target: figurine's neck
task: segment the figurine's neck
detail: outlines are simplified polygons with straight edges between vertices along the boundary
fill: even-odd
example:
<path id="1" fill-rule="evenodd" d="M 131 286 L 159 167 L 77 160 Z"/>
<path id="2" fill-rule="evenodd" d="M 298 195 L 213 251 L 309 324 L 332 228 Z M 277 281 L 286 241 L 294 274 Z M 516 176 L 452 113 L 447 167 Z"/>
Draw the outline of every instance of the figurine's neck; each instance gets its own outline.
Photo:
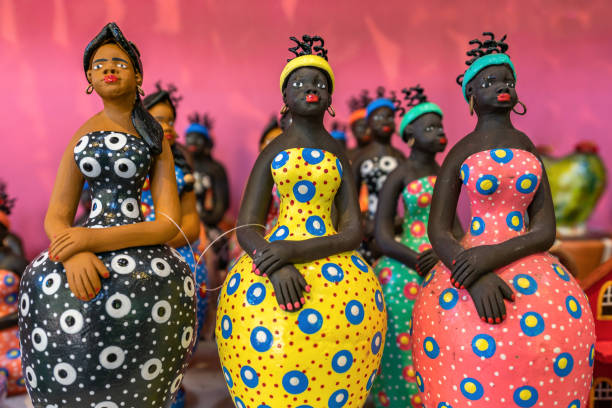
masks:
<path id="1" fill-rule="evenodd" d="M 413 147 L 409 156 L 409 160 L 417 163 L 423 165 L 428 165 L 435 164 L 435 157 L 436 153 L 423 150 L 419 149 Z"/>
<path id="2" fill-rule="evenodd" d="M 324 113 L 316 116 L 304 116 L 292 115 L 292 122 L 289 128 L 295 128 L 305 133 L 326 131 L 323 125 L 323 119 Z"/>
<path id="3" fill-rule="evenodd" d="M 502 129 L 515 129 L 510 118 L 510 111 L 505 112 L 490 112 L 480 113 L 478 116 L 478 121 L 476 126 L 476 130 L 481 131 L 487 130 Z"/>
<path id="4" fill-rule="evenodd" d="M 117 98 L 112 98 L 103 99 L 104 113 L 109 119 L 116 123 L 117 123 L 126 128 L 130 128 L 132 126 L 131 115 L 134 105 L 135 99 L 135 94 L 128 96 L 129 97 L 124 96 Z"/>

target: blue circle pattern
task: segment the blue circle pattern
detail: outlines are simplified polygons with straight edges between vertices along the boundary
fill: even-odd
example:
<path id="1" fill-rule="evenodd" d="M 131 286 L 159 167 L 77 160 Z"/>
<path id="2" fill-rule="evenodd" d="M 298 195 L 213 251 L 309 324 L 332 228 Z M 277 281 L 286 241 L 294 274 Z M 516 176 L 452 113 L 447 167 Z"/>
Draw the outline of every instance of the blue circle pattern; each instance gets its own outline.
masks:
<path id="1" fill-rule="evenodd" d="M 463 395 L 468 399 L 473 401 L 478 400 L 484 395 L 484 390 L 480 382 L 473 378 L 468 377 L 461 381 L 460 385 L 460 389 Z M 475 386 L 475 390 L 473 392 L 469 392 L 465 387 L 470 383 Z"/>
<path id="2" fill-rule="evenodd" d="M 515 231 L 519 231 L 520 232 L 523 228 L 523 217 L 520 211 L 512 211 L 507 215 L 506 220 L 507 226 L 511 229 Z M 514 217 L 517 217 L 519 221 L 517 225 L 514 225 L 512 221 Z"/>
<path id="3" fill-rule="evenodd" d="M 240 284 L 241 278 L 241 277 L 240 273 L 235 273 L 231 278 L 227 286 L 227 295 L 231 296 L 232 295 L 236 292 Z"/>
<path id="4" fill-rule="evenodd" d="M 342 350 L 337 352 L 332 359 L 332 367 L 334 371 L 341 374 L 346 372 L 350 369 L 352 365 L 354 360 L 352 354 L 347 350 Z M 340 365 L 340 359 L 344 357 L 347 361 L 343 361 L 343 365 Z"/>
<path id="5" fill-rule="evenodd" d="M 6 353 L 7 358 L 13 360 L 19 358 L 21 355 L 20 349 L 16 348 L 12 349 L 9 349 Z"/>
<path id="6" fill-rule="evenodd" d="M 538 393 L 536 389 L 530 386 L 522 386 L 524 387 L 517 388 L 515 392 L 513 397 L 514 401 L 519 407 L 524 408 L 528 408 L 533 406 L 537 403 L 538 399 Z M 528 391 L 531 393 L 531 397 L 529 399 L 525 400 L 522 399 L 521 396 L 522 391 Z"/>
<path id="7" fill-rule="evenodd" d="M 439 303 L 442 308 L 446 310 L 450 310 L 450 309 L 454 308 L 458 301 L 458 292 L 453 288 L 448 288 L 441 293 L 439 297 Z M 452 294 L 452 298 L 450 301 L 446 301 L 445 298 L 448 293 Z"/>
<path id="8" fill-rule="evenodd" d="M 315 236 L 322 236 L 326 233 L 326 229 L 325 224 L 322 218 L 313 214 L 312 216 L 308 217 L 306 221 L 306 228 L 309 233 Z"/>
<path id="9" fill-rule="evenodd" d="M 234 401 L 237 408 L 246 408 L 246 406 L 242 400 L 238 397 L 236 396 Z"/>
<path id="10" fill-rule="evenodd" d="M 537 281 L 529 275 L 525 274 L 517 274 L 513 279 L 513 285 L 516 290 L 520 293 L 525 295 L 529 295 L 533 294 L 537 291 L 538 287 Z M 519 284 L 519 279 L 527 279 L 529 286 L 525 287 L 521 287 Z"/>
<path id="11" fill-rule="evenodd" d="M 376 377 L 377 371 L 378 370 L 374 370 L 370 376 L 366 385 L 366 389 L 368 392 L 371 388 Z"/>
<path id="12" fill-rule="evenodd" d="M 259 380 L 257 372 L 251 367 L 246 365 L 242 367 L 240 374 L 242 380 L 245 385 L 250 388 L 254 388 L 257 387 Z M 247 376 L 249 376 L 252 378 L 247 378 Z"/>
<path id="13" fill-rule="evenodd" d="M 523 316 L 520 322 L 520 326 L 523 331 L 527 336 L 532 337 L 536 336 L 540 334 L 544 331 L 545 327 L 544 320 L 541 315 L 535 312 L 526 312 Z M 532 327 L 527 325 L 527 319 L 532 316 L 537 319 L 536 325 Z"/>
<path id="14" fill-rule="evenodd" d="M 435 359 L 439 356 L 440 350 L 438 345 L 436 341 L 431 337 L 427 337 L 423 342 L 423 348 L 426 355 L 431 359 Z M 427 345 L 431 345 L 432 350 L 431 351 L 427 349 Z"/>
<path id="15" fill-rule="evenodd" d="M 428 274 L 423 282 L 422 287 L 426 287 L 433 279 L 435 275 L 435 271 L 433 268 Z"/>
<path id="16" fill-rule="evenodd" d="M 343 389 L 339 390 L 338 390 L 331 395 L 328 401 L 328 407 L 331 408 L 340 408 L 344 406 L 348 400 L 349 394 L 347 390 Z M 340 399 L 340 401 L 337 400 Z M 338 398 L 341 397 L 343 398 Z"/>
<path id="17" fill-rule="evenodd" d="M 298 316 L 298 326 L 301 331 L 306 334 L 313 334 L 319 331 L 323 324 L 323 318 L 321 314 L 317 310 L 309 308 L 302 310 Z M 313 322 L 309 321 L 313 318 Z"/>
<path id="18" fill-rule="evenodd" d="M 286 164 L 289 159 L 289 154 L 285 151 L 281 151 L 273 160 L 271 166 L 274 170 L 276 170 L 282 167 Z"/>
<path id="19" fill-rule="evenodd" d="M 324 157 L 324 153 L 321 149 L 304 148 L 302 152 L 302 156 L 305 161 L 310 165 L 314 165 L 318 164 L 323 161 Z"/>
<path id="20" fill-rule="evenodd" d="M 568 408 L 580 408 L 581 405 L 580 400 L 573 400 L 568 406 Z"/>
<path id="21" fill-rule="evenodd" d="M 304 203 L 310 201 L 314 197 L 316 192 L 316 188 L 312 182 L 307 180 L 301 180 L 294 184 L 293 191 L 295 197 L 297 201 Z M 304 190 L 306 191 L 302 192 L 299 190 Z"/>
<path id="22" fill-rule="evenodd" d="M 222 336 L 223 338 L 227 340 L 231 335 L 233 330 L 233 326 L 230 318 L 226 315 L 224 315 L 221 322 Z M 227 325 L 227 330 L 226 328 Z"/>
<path id="23" fill-rule="evenodd" d="M 345 311 L 345 315 L 347 319 L 351 324 L 356 325 L 360 324 L 363 320 L 365 315 L 363 306 L 360 301 L 355 300 L 351 300 L 353 301 L 348 302 Z"/>
<path id="24" fill-rule="evenodd" d="M 574 363 L 573 357 L 568 353 L 561 353 L 555 358 L 554 363 L 554 371 L 557 376 L 561 377 L 565 377 L 570 374 L 573 369 Z M 565 366 L 561 368 L 561 361 L 565 361 Z"/>
<path id="25" fill-rule="evenodd" d="M 265 352 L 269 350 L 272 346 L 273 342 L 273 338 L 272 334 L 269 330 L 261 326 L 257 326 L 259 327 L 255 327 L 251 333 L 250 340 L 252 346 L 256 351 L 261 352 Z M 261 336 L 261 339 L 257 338 Z"/>
<path id="26" fill-rule="evenodd" d="M 469 166 L 467 164 L 463 164 L 461 167 L 460 172 L 463 184 L 466 185 L 468 184 L 470 172 Z"/>
<path id="27" fill-rule="evenodd" d="M 337 157 L 336 160 L 336 165 L 340 178 L 344 177 L 343 176 L 343 170 L 342 165 L 339 159 Z"/>
<path id="28" fill-rule="evenodd" d="M 6 275 L 4 279 L 4 281 L 5 285 L 10 286 L 12 286 L 15 282 L 15 278 L 11 275 Z"/>
<path id="29" fill-rule="evenodd" d="M 581 307 L 577 299 L 571 295 L 566 298 L 566 308 L 568 312 L 573 318 L 578 319 L 581 317 L 582 313 Z M 570 307 L 571 301 L 575 302 L 576 307 L 577 307 L 576 311 L 572 311 Z"/>
<path id="30" fill-rule="evenodd" d="M 247 302 L 251 305 L 257 305 L 261 303 L 265 299 L 266 295 L 266 289 L 264 284 L 258 282 L 251 285 L 247 291 L 246 296 Z"/>
<path id="31" fill-rule="evenodd" d="M 558 264 L 552 264 L 553 269 L 555 272 L 559 277 L 560 278 L 565 281 L 568 282 L 570 279 L 568 272 L 562 266 Z"/>
<path id="32" fill-rule="evenodd" d="M 374 355 L 378 354 L 381 348 L 383 343 L 382 339 L 382 335 L 381 332 L 377 332 L 373 337 L 372 339 L 371 346 L 371 350 Z"/>
<path id="33" fill-rule="evenodd" d="M 274 231 L 275 232 L 271 234 L 268 239 L 269 242 L 272 242 L 280 240 L 285 240 L 289 235 L 289 228 L 286 226 L 280 226 L 279 228 Z"/>
<path id="34" fill-rule="evenodd" d="M 360 258 L 356 255 L 352 255 L 351 258 L 352 261 L 355 266 L 362 272 L 367 273 L 368 271 L 368 265 Z"/>
<path id="35" fill-rule="evenodd" d="M 322 266 L 321 272 L 324 278 L 330 282 L 336 283 L 342 281 L 344 277 L 344 272 L 340 266 L 334 263 L 327 263 Z"/>
<path id="36" fill-rule="evenodd" d="M 536 178 L 538 177 L 533 174 L 527 174 L 520 176 L 517 180 L 516 185 L 516 189 L 520 192 L 524 194 L 528 194 L 533 192 L 535 189 L 537 185 L 538 179 Z M 525 188 L 522 187 L 522 182 L 529 179 L 530 183 L 529 187 Z"/>
<path id="37" fill-rule="evenodd" d="M 510 162 L 513 158 L 513 154 L 512 150 L 508 149 L 491 149 L 490 154 L 491 158 L 498 163 L 504 164 Z M 502 153 L 502 152 L 506 154 L 502 154 Z"/>
<path id="38" fill-rule="evenodd" d="M 499 185 L 498 179 L 495 176 L 491 175 L 481 175 L 478 180 L 476 186 L 477 191 L 481 194 L 486 195 L 490 195 L 494 193 L 497 189 Z M 483 188 L 482 185 L 485 181 L 490 181 L 492 185 L 488 188 Z"/>
<path id="39" fill-rule="evenodd" d="M 589 354 L 589 366 L 591 366 L 592 367 L 594 363 L 594 344 L 593 344 L 590 349 Z"/>
<path id="40" fill-rule="evenodd" d="M 295 395 L 303 393 L 308 387 L 309 381 L 306 375 L 300 371 L 294 370 L 286 373 L 283 377 L 282 384 L 284 389 L 289 393 Z"/>
<path id="41" fill-rule="evenodd" d="M 484 220 L 480 217 L 473 217 L 471 222 L 470 231 L 471 235 L 473 236 L 477 236 L 482 234 L 485 230 L 485 224 Z"/>
<path id="42" fill-rule="evenodd" d="M 423 379 L 420 373 L 418 372 L 416 372 L 416 380 L 418 388 L 420 392 L 424 392 L 424 384 Z"/>
<path id="43" fill-rule="evenodd" d="M 380 290 L 376 290 L 375 295 L 375 302 L 378 310 L 381 312 L 384 310 L 384 299 Z"/>
<path id="44" fill-rule="evenodd" d="M 453 408 L 451 404 L 444 402 L 442 402 L 438 404 L 437 408 Z"/>
<path id="45" fill-rule="evenodd" d="M 15 304 L 16 303 L 18 299 L 16 294 L 10 294 L 6 296 L 4 300 L 6 304 L 11 305 Z"/>
<path id="46" fill-rule="evenodd" d="M 494 339 L 492 336 L 485 334 L 479 334 L 474 337 L 472 341 L 472 349 L 475 354 L 479 357 L 484 358 L 491 358 L 495 354 L 496 350 L 496 344 Z M 479 340 L 483 340 L 487 342 L 487 347 L 485 350 L 481 350 L 477 347 L 477 343 Z"/>
<path id="47" fill-rule="evenodd" d="M 227 384 L 230 389 L 233 388 L 234 383 L 230 373 L 229 373 L 228 369 L 224 366 L 222 369 L 223 373 L 224 373 L 224 377 Z"/>

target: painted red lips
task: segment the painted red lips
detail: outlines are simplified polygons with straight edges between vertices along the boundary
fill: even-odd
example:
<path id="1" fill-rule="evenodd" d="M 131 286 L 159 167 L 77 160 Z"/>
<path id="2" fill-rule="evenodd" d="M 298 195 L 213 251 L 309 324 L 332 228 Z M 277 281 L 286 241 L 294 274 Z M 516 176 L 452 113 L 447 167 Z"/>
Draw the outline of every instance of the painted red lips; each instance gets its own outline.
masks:
<path id="1" fill-rule="evenodd" d="M 497 100 L 501 102 L 509 102 L 511 99 L 511 95 L 508 93 L 502 93 L 497 96 Z"/>
<path id="2" fill-rule="evenodd" d="M 383 126 L 382 130 L 385 132 L 389 132 L 391 131 L 391 127 L 387 125 L 388 126 Z"/>
<path id="3" fill-rule="evenodd" d="M 112 83 L 116 82 L 118 78 L 114 75 L 113 74 L 109 74 L 104 76 L 104 82 L 107 83 Z"/>
<path id="4" fill-rule="evenodd" d="M 440 144 L 446 145 L 447 143 L 448 142 L 446 137 L 441 137 L 439 140 Z"/>
<path id="5" fill-rule="evenodd" d="M 319 101 L 319 99 L 318 95 L 314 94 L 308 94 L 306 97 L 306 102 L 311 103 L 315 103 Z"/>

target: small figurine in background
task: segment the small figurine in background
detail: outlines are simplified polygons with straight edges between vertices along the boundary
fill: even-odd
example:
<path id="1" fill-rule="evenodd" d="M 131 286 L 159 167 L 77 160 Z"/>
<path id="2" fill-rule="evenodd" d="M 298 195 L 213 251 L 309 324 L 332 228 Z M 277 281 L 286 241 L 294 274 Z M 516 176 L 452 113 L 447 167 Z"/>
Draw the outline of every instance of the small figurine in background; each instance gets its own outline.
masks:
<path id="1" fill-rule="evenodd" d="M 424 276 L 434 267 L 438 259 L 428 240 L 427 227 L 433 190 L 440 167 L 434 157 L 445 150 L 447 141 L 442 122 L 443 113 L 438 105 L 428 101 L 422 87 L 418 85 L 409 89 L 404 89 L 410 110 L 403 116 L 399 133 L 403 141 L 412 147 L 408 158 L 389 175 L 379 196 L 375 234 L 377 244 L 384 256 L 379 259 L 375 269 L 381 283 L 388 310 L 388 330 L 380 373 L 374 384 L 373 392 L 376 407 L 422 406 L 416 382 L 416 371 L 413 365 L 410 327 L 414 302 Z M 404 217 L 400 241 L 395 238 L 395 222 L 397 202 L 401 195 L 404 208 Z M 460 225 L 457 221 L 453 233 L 458 240 L 464 235 Z"/>
<path id="2" fill-rule="evenodd" d="M 260 138 L 259 143 L 259 153 L 261 153 L 269 143 L 277 137 L 281 135 L 283 132 L 277 119 L 275 115 L 271 117 L 269 122 L 264 129 Z"/>
<path id="3" fill-rule="evenodd" d="M 555 217 L 548 179 L 535 147 L 527 135 L 513 127 L 510 115 L 513 110 L 522 115 L 526 111 L 516 92 L 516 71 L 507 51 L 506 36 L 497 41 L 492 33 L 484 33 L 486 39 L 470 41 L 476 47 L 468 52 L 467 70 L 458 79 L 465 99 L 478 118 L 476 128 L 453 147 L 441 167 L 434 189 L 428 227 L 429 238 L 440 261 L 426 276 L 413 310 L 413 357 L 416 368 L 416 381 L 423 404 L 428 407 L 445 406 L 483 408 L 495 406 L 528 408 L 533 407 L 587 407 L 589 388 L 591 383 L 595 337 L 593 317 L 586 298 L 575 280 L 555 257 L 546 252 L 555 241 Z M 461 241 L 453 234 L 457 203 L 462 186 L 466 188 L 471 204 L 471 227 Z"/>
<path id="4" fill-rule="evenodd" d="M 368 145 L 360 150 L 359 155 L 351 162 L 357 188 L 361 188 L 362 181 L 366 186 L 368 191 L 368 206 L 365 216 L 364 240 L 359 251 L 369 264 L 373 265 L 379 256 L 374 239 L 374 220 L 378 203 L 378 196 L 389 174 L 400 164 L 405 160 L 404 154 L 391 145 L 391 138 L 396 129 L 395 116 L 398 111 L 402 112 L 401 102 L 396 97 L 394 92 L 390 92 L 390 97 L 386 97 L 384 88 L 380 86 L 377 90 L 377 98 L 368 105 L 366 114 L 367 122 L 367 132 L 371 135 L 372 139 Z"/>
<path id="5" fill-rule="evenodd" d="M 345 149 L 347 148 L 346 130 L 346 126 L 339 123 L 340 122 L 334 121 L 332 124 L 332 129 L 330 133 L 333 138 Z"/>
<path id="6" fill-rule="evenodd" d="M 348 104 L 350 109 L 349 124 L 352 134 L 356 141 L 356 146 L 347 151 L 349 158 L 352 162 L 359 154 L 361 149 L 368 145 L 371 140 L 371 136 L 367 131 L 367 120 L 366 116 L 367 112 L 367 106 L 373 101 L 369 94 L 368 90 L 363 90 L 358 97 L 353 97 L 350 99 Z"/>
<path id="7" fill-rule="evenodd" d="M 378 370 L 386 329 L 386 311 L 379 283 L 369 266 L 354 250 L 359 245 L 361 234 L 356 190 L 345 151 L 324 128 L 323 121 L 326 110 L 333 116 L 330 97 L 334 89 L 334 78 L 321 37 L 303 36 L 301 41 L 292 36 L 297 45 L 290 49 L 297 55 L 287 63 L 281 74 L 280 87 L 286 108 L 292 114 L 292 124 L 282 136 L 275 139 L 258 157 L 249 178 L 241 205 L 237 233 L 240 244 L 246 253 L 230 271 L 220 294 L 216 336 L 222 367 L 229 390 L 236 407 L 362 407 Z M 263 228 L 274 183 L 281 194 L 281 208 L 275 230 L 265 236 Z M 331 206 L 336 205 L 339 217 L 337 232 L 331 221 Z"/>
<path id="8" fill-rule="evenodd" d="M 20 276 L 28 265 L 25 255 L 22 242 L 20 238 L 10 230 L 11 224 L 9 218 L 15 203 L 15 199 L 10 197 L 6 191 L 6 184 L 0 180 L 0 269 L 9 270 Z"/>
<path id="9" fill-rule="evenodd" d="M 176 250 L 164 244 L 177 235 L 175 220 L 180 220 L 180 208 L 171 149 L 160 125 L 148 112 L 141 101 L 143 72 L 139 51 L 134 44 L 128 41 L 115 23 L 108 23 L 85 48 L 83 65 L 88 84 L 87 94 L 97 93 L 105 107 L 86 121 L 73 136 L 62 157 L 45 219 L 45 230 L 51 242 L 49 248 L 36 257 L 23 273 L 19 293 L 19 329 L 24 377 L 34 408 L 67 407 L 117 408 L 131 406 L 142 408 L 169 408 L 174 401 L 196 339 L 196 288 L 191 270 Z M 92 207 L 84 227 L 71 227 L 85 180 L 91 192 Z M 157 216 L 154 221 L 145 222 L 140 207 L 141 190 L 146 176 L 150 174 L 150 186 Z"/>
<path id="10" fill-rule="evenodd" d="M 574 152 L 564 157 L 556 158 L 549 155 L 543 155 L 542 159 L 549 178 L 557 224 L 557 229 L 561 236 L 581 236 L 586 234 L 587 230 L 586 223 L 603 193 L 607 183 L 606 169 L 603 160 L 598 154 L 598 149 L 595 144 L 588 142 L 581 142 L 575 148 Z"/>
<path id="11" fill-rule="evenodd" d="M 158 81 L 155 93 L 148 94 L 143 101 L 144 106 L 161 126 L 164 132 L 164 136 L 170 145 L 174 161 L 174 169 L 181 207 L 180 216 L 176 221 L 181 230 L 167 244 L 177 250 L 192 270 L 197 285 L 197 324 L 195 348 L 204 324 L 206 313 L 206 303 L 207 273 L 204 261 L 197 262 L 193 248 L 197 248 L 200 229 L 200 222 L 196 206 L 196 199 L 193 190 L 194 178 L 192 174 L 192 170 L 182 152 L 177 147 L 176 139 L 177 135 L 173 125 L 176 119 L 176 108 L 181 98 L 175 94 L 177 90 L 173 85 L 168 85 L 165 90 Z M 152 194 L 150 187 L 150 181 L 147 176 L 143 188 L 141 204 L 146 221 L 154 221 L 156 217 Z M 185 393 L 182 383 L 172 408 L 180 408 L 184 406 L 185 400 Z"/>

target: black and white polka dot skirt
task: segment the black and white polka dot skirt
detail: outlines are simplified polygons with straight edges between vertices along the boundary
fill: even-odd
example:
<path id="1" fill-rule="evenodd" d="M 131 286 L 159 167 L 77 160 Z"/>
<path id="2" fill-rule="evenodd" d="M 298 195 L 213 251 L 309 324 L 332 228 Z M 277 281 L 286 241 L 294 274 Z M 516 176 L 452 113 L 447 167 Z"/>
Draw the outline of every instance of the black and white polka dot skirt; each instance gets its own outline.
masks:
<path id="1" fill-rule="evenodd" d="M 192 273 L 178 252 L 166 246 L 149 246 L 97 254 L 111 273 L 110 279 L 103 279 L 101 291 L 92 301 L 84 302 L 76 298 L 70 291 L 62 264 L 51 261 L 45 251 L 28 266 L 21 281 L 19 323 L 22 352 L 22 362 L 27 388 L 35 408 L 161 408 L 170 407 L 179 388 L 195 338 L 196 306 L 195 287 Z"/>

